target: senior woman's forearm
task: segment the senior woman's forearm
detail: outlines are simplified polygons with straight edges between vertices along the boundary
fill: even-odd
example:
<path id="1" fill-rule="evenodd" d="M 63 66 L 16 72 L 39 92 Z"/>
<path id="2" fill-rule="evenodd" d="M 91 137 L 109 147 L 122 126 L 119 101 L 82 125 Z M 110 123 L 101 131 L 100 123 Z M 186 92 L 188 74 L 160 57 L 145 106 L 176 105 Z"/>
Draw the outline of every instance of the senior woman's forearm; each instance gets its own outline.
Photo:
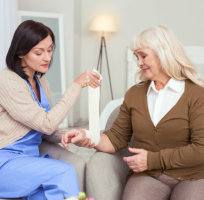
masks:
<path id="1" fill-rule="evenodd" d="M 115 151 L 115 150 L 110 140 L 106 135 L 102 133 L 101 135 L 100 133 L 100 141 L 98 145 L 96 146 L 95 147 L 96 150 L 109 153 L 114 153 Z"/>

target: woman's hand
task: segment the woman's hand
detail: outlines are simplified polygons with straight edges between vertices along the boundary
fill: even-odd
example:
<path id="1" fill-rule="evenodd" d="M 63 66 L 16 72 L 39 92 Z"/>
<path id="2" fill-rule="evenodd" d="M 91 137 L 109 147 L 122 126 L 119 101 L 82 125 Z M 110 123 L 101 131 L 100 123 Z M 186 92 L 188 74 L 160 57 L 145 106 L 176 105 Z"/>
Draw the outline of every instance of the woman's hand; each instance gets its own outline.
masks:
<path id="1" fill-rule="evenodd" d="M 95 144 L 91 144 L 91 140 L 88 138 L 86 138 L 86 134 L 84 130 L 77 129 L 73 129 L 71 130 L 70 130 L 63 135 L 62 134 L 61 141 L 61 142 L 65 149 L 68 149 L 68 143 L 71 143 L 81 147 L 92 148 L 96 145 Z"/>
<path id="2" fill-rule="evenodd" d="M 127 157 L 124 157 L 123 160 L 128 164 L 129 168 L 133 170 L 135 172 L 140 172 L 144 171 L 148 169 L 147 162 L 147 151 L 143 149 L 129 148 L 128 149 L 131 153 L 135 154 L 135 155 Z"/>
<path id="3" fill-rule="evenodd" d="M 88 86 L 93 87 L 91 88 L 95 88 L 99 86 L 100 86 L 100 81 L 99 83 L 100 76 L 99 74 L 93 71 L 87 70 L 79 76 L 74 82 L 80 85 L 81 85 L 82 88 Z"/>

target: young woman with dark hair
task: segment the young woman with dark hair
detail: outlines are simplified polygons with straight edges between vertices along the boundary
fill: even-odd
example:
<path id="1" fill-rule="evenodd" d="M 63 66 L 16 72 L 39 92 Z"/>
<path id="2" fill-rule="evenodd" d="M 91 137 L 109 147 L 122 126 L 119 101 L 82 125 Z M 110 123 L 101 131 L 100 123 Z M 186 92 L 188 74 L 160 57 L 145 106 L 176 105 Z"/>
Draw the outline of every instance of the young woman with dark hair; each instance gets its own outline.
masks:
<path id="1" fill-rule="evenodd" d="M 9 69 L 15 72 L 24 79 L 27 79 L 28 77 L 24 71 L 21 65 L 21 59 L 20 57 L 25 55 L 29 53 L 30 50 L 42 40 L 48 36 L 48 35 L 51 37 L 52 41 L 52 46 L 50 47 L 50 51 L 54 50 L 55 44 L 55 37 L 51 29 L 43 24 L 38 22 L 34 22 L 33 20 L 28 20 L 22 23 L 21 23 L 15 33 L 6 57 L 6 63 Z M 44 75 L 40 72 L 35 72 L 38 73 L 42 75 Z"/>
<path id="2" fill-rule="evenodd" d="M 99 86 L 99 75 L 91 71 L 87 71 L 80 75 L 67 89 L 63 96 L 55 106 L 51 107 L 51 95 L 48 83 L 43 75 L 48 71 L 52 58 L 55 41 L 54 35 L 50 28 L 38 22 L 28 20 L 19 25 L 15 33 L 6 58 L 7 68 L 0 72 L 0 180 L 0 198 L 22 198 L 32 200 L 59 200 L 65 197 L 77 196 L 79 189 L 77 177 L 74 167 L 68 163 L 52 159 L 49 159 L 49 155 L 39 156 L 39 147 L 43 135 L 46 139 L 57 142 L 60 142 L 62 136 L 66 131 L 59 130 L 58 126 L 65 118 L 78 97 L 82 88 L 88 85 L 94 88 Z"/>

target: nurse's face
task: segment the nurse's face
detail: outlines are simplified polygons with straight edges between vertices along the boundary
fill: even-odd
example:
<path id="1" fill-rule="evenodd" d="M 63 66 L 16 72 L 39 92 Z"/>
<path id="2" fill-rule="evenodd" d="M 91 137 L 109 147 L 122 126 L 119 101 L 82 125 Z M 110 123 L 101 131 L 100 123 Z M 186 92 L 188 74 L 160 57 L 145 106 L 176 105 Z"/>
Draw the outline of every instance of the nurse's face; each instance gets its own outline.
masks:
<path id="1" fill-rule="evenodd" d="M 35 46 L 24 56 L 20 56 L 21 60 L 21 66 L 23 66 L 26 68 L 23 68 L 24 71 L 29 77 L 34 75 L 35 72 L 46 73 L 48 70 L 50 62 L 52 58 L 53 50 L 53 43 L 52 39 L 50 35 L 49 34 L 46 38 L 41 41 Z"/>

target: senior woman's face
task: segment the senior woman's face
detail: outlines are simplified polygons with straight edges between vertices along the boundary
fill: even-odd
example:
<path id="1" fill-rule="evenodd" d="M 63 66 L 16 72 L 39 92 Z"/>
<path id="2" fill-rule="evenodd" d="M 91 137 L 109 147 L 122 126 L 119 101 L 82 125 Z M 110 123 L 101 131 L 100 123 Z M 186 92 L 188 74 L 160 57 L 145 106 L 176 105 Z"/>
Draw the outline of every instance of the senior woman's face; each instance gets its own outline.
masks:
<path id="1" fill-rule="evenodd" d="M 21 56 L 21 64 L 22 66 L 26 66 L 25 71 L 28 75 L 31 74 L 32 74 L 37 71 L 37 72 L 46 73 L 48 70 L 49 65 L 52 57 L 53 49 L 53 44 L 52 39 L 50 35 L 49 34 L 46 38 L 41 41 L 28 52 L 25 56 Z"/>
<path id="2" fill-rule="evenodd" d="M 160 76 L 164 74 L 164 73 L 161 66 L 160 61 L 156 53 L 152 49 L 148 48 L 142 48 L 135 51 L 134 50 L 134 54 L 137 58 L 137 64 L 140 69 L 143 70 L 144 73 L 147 79 L 154 80 L 156 80 L 160 78 Z"/>

